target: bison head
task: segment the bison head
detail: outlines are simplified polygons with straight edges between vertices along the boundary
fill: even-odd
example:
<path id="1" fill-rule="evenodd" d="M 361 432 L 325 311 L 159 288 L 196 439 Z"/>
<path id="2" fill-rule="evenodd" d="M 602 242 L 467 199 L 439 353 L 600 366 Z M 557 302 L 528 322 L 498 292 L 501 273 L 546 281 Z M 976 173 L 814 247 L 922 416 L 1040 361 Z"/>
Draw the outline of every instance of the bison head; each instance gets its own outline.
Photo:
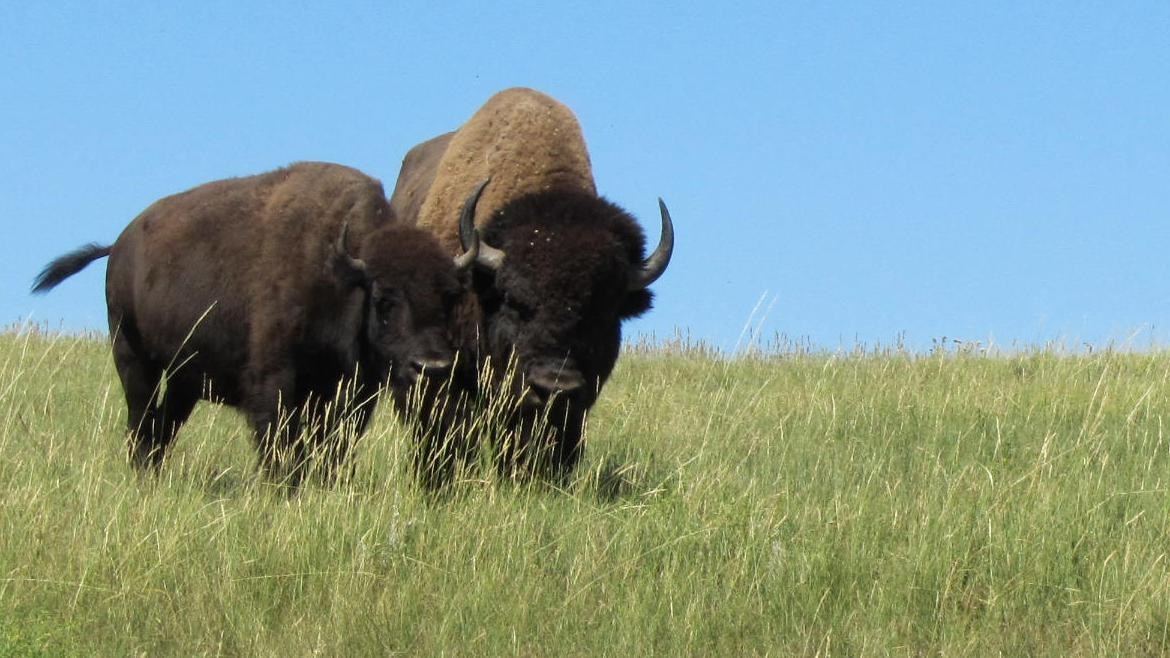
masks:
<path id="1" fill-rule="evenodd" d="M 465 205 L 460 224 L 463 249 L 479 248 L 473 282 L 482 310 L 482 339 L 495 364 L 514 363 L 513 393 L 528 407 L 540 408 L 556 397 L 582 414 L 595 402 L 599 389 L 612 370 L 620 347 L 622 321 L 642 314 L 651 307 L 652 294 L 646 287 L 660 276 L 668 264 L 673 247 L 673 227 L 667 210 L 660 200 L 662 227 L 660 243 L 648 259 L 644 257 L 645 239 L 642 230 L 627 212 L 594 194 L 572 191 L 550 191 L 527 195 L 507 203 L 484 224 L 482 245 L 473 226 L 474 206 L 486 182 L 474 192 Z"/>
<path id="2" fill-rule="evenodd" d="M 461 279 L 478 254 L 478 240 L 473 237 L 466 252 L 453 260 L 442 252 L 437 243 L 429 234 L 413 228 L 391 225 L 374 230 L 361 240 L 357 255 L 351 255 L 347 246 L 347 226 L 343 226 L 340 235 L 332 248 L 334 269 L 346 287 L 360 290 L 363 298 L 359 335 L 361 360 L 368 373 L 383 382 L 389 380 L 396 390 L 408 389 L 422 377 L 445 377 L 451 366 L 454 353 L 450 333 L 454 313 L 464 289 Z"/>

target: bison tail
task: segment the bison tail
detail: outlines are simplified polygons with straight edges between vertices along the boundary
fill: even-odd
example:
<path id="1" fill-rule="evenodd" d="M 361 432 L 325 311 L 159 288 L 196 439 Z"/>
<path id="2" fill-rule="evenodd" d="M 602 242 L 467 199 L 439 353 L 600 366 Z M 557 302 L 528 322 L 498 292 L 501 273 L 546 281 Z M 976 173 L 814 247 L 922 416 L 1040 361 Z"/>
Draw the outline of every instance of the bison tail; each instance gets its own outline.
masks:
<path id="1" fill-rule="evenodd" d="M 111 247 L 90 243 L 58 258 L 51 262 L 38 274 L 33 283 L 32 293 L 43 293 L 55 287 L 65 279 L 75 274 L 84 268 L 92 261 L 109 255 Z"/>

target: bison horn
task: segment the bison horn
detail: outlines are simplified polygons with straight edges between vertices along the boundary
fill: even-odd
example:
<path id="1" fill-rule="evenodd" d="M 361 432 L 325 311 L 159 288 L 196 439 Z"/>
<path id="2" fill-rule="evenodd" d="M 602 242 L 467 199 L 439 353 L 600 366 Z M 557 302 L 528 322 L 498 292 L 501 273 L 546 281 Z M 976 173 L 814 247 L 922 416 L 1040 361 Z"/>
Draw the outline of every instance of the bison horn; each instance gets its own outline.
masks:
<path id="1" fill-rule="evenodd" d="M 457 271 L 462 272 L 466 270 L 476 262 L 480 252 L 481 240 L 477 229 L 471 227 L 471 235 L 469 240 L 462 235 L 462 225 L 461 227 L 461 242 L 463 243 L 464 253 L 454 258 L 454 264 Z M 470 245 L 466 244 L 470 241 Z"/>
<path id="2" fill-rule="evenodd" d="M 466 253 L 472 253 L 473 249 L 479 251 L 474 258 L 474 262 L 484 268 L 496 272 L 502 263 L 505 253 L 501 250 L 491 246 L 480 238 L 474 224 L 474 218 L 477 203 L 482 193 L 490 181 L 489 177 L 477 187 L 468 198 L 463 208 L 459 223 L 461 244 Z"/>
<path id="3" fill-rule="evenodd" d="M 364 261 L 350 255 L 347 245 L 348 229 L 348 222 L 343 222 L 339 236 L 334 246 L 334 255 L 339 262 L 349 270 L 350 274 L 359 278 L 364 279 L 366 275 L 367 267 Z"/>
<path id="4" fill-rule="evenodd" d="M 674 233 L 673 226 L 669 212 L 663 200 L 659 197 L 659 202 L 661 217 L 661 234 L 659 244 L 642 265 L 634 279 L 630 283 L 629 290 L 634 291 L 644 289 L 654 282 L 664 273 L 671 258 L 674 244 Z"/>

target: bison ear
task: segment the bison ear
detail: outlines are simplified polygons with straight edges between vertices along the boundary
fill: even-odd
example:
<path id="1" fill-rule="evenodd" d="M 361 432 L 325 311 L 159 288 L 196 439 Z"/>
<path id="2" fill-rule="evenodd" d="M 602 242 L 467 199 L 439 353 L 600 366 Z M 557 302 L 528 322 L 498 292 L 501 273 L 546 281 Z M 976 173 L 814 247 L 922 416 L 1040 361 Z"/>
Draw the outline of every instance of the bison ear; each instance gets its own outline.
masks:
<path id="1" fill-rule="evenodd" d="M 621 319 L 628 319 L 637 317 L 643 314 L 651 308 L 652 304 L 653 293 L 645 289 L 629 292 L 625 296 L 619 309 L 619 315 Z"/>
<path id="2" fill-rule="evenodd" d="M 344 223 L 337 241 L 331 246 L 330 257 L 332 271 L 344 287 L 349 288 L 354 287 L 369 288 L 369 279 L 366 263 L 360 259 L 354 257 L 349 253 L 347 243 L 348 223 Z"/>

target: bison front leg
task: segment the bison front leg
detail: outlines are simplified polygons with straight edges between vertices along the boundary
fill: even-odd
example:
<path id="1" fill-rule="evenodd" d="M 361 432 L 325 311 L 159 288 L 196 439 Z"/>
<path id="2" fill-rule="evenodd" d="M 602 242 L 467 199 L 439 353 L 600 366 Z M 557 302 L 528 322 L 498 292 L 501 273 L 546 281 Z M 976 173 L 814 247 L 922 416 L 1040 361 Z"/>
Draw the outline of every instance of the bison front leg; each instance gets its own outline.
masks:
<path id="1" fill-rule="evenodd" d="M 270 481 L 296 490 L 303 479 L 308 455 L 301 437 L 301 405 L 295 394 L 295 373 L 290 370 L 284 370 L 255 378 L 245 405 L 245 409 L 253 429 L 258 450 L 260 467 L 264 475 Z"/>
<path id="2" fill-rule="evenodd" d="M 549 466 L 551 479 L 563 486 L 567 485 L 583 454 L 583 446 L 582 441 L 587 415 L 585 411 L 571 408 L 565 414 L 561 422 L 556 428 L 557 437 L 553 449 Z"/>
<path id="3" fill-rule="evenodd" d="M 324 485 L 331 485 L 338 480 L 346 480 L 353 476 L 354 470 L 350 456 L 354 445 L 366 429 L 377 401 L 376 396 L 364 386 L 351 380 L 328 393 L 304 403 L 302 412 L 307 426 L 303 430 L 309 438 L 309 458 L 317 464 L 317 473 Z"/>
<path id="4" fill-rule="evenodd" d="M 425 388 L 417 386 L 405 394 L 395 390 L 394 401 L 399 413 L 410 428 L 415 440 L 412 464 L 414 475 L 424 488 L 431 491 L 439 490 L 453 483 L 460 471 L 468 466 L 474 455 L 469 433 L 473 420 L 468 393 L 448 382 L 424 381 Z"/>
<path id="5" fill-rule="evenodd" d="M 550 409 L 529 409 L 521 412 L 506 432 L 497 439 L 495 455 L 498 474 L 504 480 L 518 481 L 543 480 L 558 486 L 567 486 L 583 452 L 582 440 L 586 412 L 568 405 L 555 405 Z"/>

